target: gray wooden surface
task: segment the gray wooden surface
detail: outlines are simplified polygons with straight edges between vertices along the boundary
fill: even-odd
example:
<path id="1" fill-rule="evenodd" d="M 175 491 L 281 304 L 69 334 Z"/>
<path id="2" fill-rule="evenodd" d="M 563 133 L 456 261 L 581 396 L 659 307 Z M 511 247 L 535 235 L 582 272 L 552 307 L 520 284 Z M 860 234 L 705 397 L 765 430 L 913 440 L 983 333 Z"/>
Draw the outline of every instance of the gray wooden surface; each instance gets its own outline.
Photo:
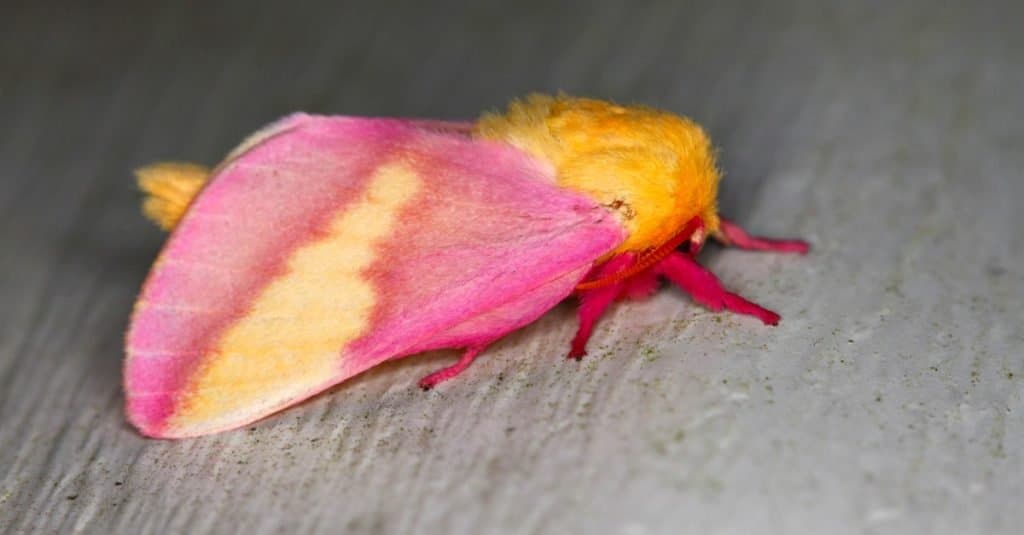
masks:
<path id="1" fill-rule="evenodd" d="M 1024 41 L 1020 3 L 981 2 L 602 2 L 579 8 L 541 2 L 379 2 L 372 8 L 333 2 L 286 7 L 284 2 L 4 2 L 0 14 L 0 524 L 5 532 L 652 533 L 1015 533 L 1024 521 L 1024 214 Z M 568 303 L 496 346 L 462 378 L 426 394 L 414 382 L 455 355 L 439 352 L 379 368 L 329 393 L 245 430 L 180 442 L 144 440 L 122 421 L 120 382 L 121 338 L 132 301 L 163 236 L 140 217 L 129 170 L 152 160 L 175 158 L 213 163 L 249 131 L 289 111 L 462 118 L 532 90 L 558 90 L 669 107 L 705 123 L 724 152 L 724 211 L 756 231 L 812 239 L 815 254 L 803 259 L 710 249 L 704 259 L 728 285 L 784 314 L 779 328 L 702 310 L 677 291 L 664 291 L 649 302 L 619 305 L 595 333 L 592 355 L 579 364 L 562 359 L 576 322 Z"/>

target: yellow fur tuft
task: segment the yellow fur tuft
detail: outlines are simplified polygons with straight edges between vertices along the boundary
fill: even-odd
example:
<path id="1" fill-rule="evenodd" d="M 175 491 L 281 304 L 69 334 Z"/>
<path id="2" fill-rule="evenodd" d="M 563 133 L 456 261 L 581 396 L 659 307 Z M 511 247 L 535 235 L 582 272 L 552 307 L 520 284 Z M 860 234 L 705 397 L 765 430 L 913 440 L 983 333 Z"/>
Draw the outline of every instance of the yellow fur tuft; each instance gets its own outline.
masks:
<path id="1" fill-rule="evenodd" d="M 475 136 L 507 142 L 551 164 L 556 173 L 558 185 L 584 193 L 617 213 L 630 235 L 614 253 L 644 251 L 658 247 L 674 237 L 692 217 L 700 216 L 708 233 L 717 231 L 719 224 L 717 212 L 717 189 L 720 175 L 716 167 L 714 150 L 708 137 L 699 125 L 686 118 L 644 106 L 620 106 L 609 102 L 564 96 L 530 95 L 527 99 L 512 102 L 505 114 L 484 114 L 476 125 Z"/>
<path id="2" fill-rule="evenodd" d="M 160 162 L 143 167 L 135 171 L 138 185 L 146 195 L 142 209 L 145 215 L 163 229 L 168 231 L 174 228 L 191 202 L 206 182 L 210 174 L 210 169 L 197 164 L 173 162 Z"/>

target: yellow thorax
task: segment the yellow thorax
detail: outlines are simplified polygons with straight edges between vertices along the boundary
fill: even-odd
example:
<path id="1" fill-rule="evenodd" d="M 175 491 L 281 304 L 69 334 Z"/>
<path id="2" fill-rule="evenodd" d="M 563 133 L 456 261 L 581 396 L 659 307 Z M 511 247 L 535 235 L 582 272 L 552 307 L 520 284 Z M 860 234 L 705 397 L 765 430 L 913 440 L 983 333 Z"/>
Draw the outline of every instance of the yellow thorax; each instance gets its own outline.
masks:
<path id="1" fill-rule="evenodd" d="M 476 124 L 475 135 L 481 138 L 507 142 L 551 164 L 555 170 L 558 184 L 589 196 L 602 205 L 614 210 L 627 230 L 629 235 L 614 253 L 640 252 L 655 248 L 673 238 L 692 217 L 700 217 L 707 233 L 718 231 L 717 199 L 719 177 L 713 148 L 708 137 L 698 124 L 683 117 L 644 106 L 621 106 L 603 101 L 563 96 L 532 95 L 522 100 L 513 101 L 505 114 L 487 113 Z"/>

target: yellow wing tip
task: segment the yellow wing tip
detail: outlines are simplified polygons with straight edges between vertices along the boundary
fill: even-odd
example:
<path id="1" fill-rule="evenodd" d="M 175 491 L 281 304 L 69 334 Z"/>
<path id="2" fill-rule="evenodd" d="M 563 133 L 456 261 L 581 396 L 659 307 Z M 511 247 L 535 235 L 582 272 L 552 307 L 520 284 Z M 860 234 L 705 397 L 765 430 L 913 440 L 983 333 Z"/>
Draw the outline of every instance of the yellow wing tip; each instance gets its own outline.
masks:
<path id="1" fill-rule="evenodd" d="M 158 162 L 135 170 L 137 184 L 145 195 L 142 207 L 144 215 L 165 230 L 172 230 L 181 218 L 187 208 L 206 182 L 210 174 L 210 169 L 198 164 L 183 162 Z"/>

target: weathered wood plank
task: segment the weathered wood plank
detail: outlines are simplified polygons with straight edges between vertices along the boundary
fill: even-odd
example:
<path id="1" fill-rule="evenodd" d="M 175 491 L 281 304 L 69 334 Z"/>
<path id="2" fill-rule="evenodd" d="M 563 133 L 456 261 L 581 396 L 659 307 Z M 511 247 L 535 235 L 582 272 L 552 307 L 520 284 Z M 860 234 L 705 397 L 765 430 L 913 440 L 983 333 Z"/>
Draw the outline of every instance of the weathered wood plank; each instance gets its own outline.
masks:
<path id="1" fill-rule="evenodd" d="M 548 2 L 383 2 L 374 7 L 325 2 L 300 9 L 269 2 L 178 3 L 10 3 L 0 19 L 0 244 L 0 526 L 7 532 L 244 532 L 773 533 L 1013 533 L 1024 520 L 1024 403 L 1024 214 L 1024 146 L 1021 8 L 1015 3 L 820 3 L 792 2 L 596 3 L 581 11 Z M 561 358 L 575 325 L 571 307 L 561 307 L 496 346 L 461 379 L 426 394 L 414 386 L 417 378 L 453 357 L 441 352 L 383 367 L 251 429 L 183 442 L 145 441 L 126 426 L 121 415 L 120 341 L 132 300 L 162 237 L 140 218 L 128 170 L 152 160 L 178 157 L 213 162 L 247 132 L 291 110 L 371 115 L 468 117 L 529 90 L 561 90 L 665 106 L 706 123 L 722 150 L 727 175 L 723 209 L 759 232 L 808 236 L 817 250 L 805 260 L 712 250 L 706 260 L 729 285 L 784 313 L 779 328 L 701 310 L 675 291 L 618 307 L 595 334 L 593 355 L 579 365 Z"/>

